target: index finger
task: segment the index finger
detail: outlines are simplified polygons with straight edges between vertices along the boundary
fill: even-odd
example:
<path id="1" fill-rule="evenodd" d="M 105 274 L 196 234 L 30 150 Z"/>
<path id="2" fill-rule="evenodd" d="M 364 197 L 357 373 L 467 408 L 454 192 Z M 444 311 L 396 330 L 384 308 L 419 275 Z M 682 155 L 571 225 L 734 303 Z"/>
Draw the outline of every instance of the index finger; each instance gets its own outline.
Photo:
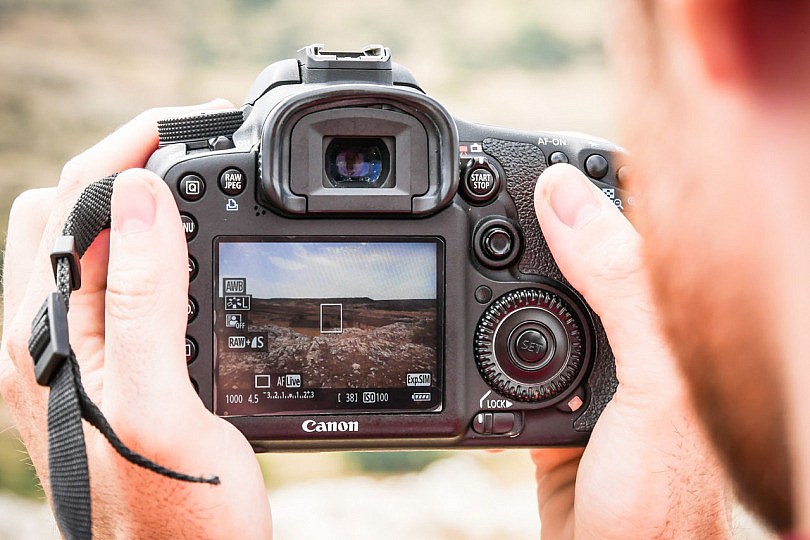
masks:
<path id="1" fill-rule="evenodd" d="M 157 122 L 162 119 L 204 110 L 234 108 L 233 104 L 224 99 L 217 99 L 207 103 L 193 106 L 156 108 L 143 112 L 89 149 L 70 160 L 64 167 L 59 182 L 60 191 L 72 191 L 89 183 L 117 172 L 133 168 L 142 168 L 152 153 L 158 148 L 158 133 Z"/>
<path id="2" fill-rule="evenodd" d="M 192 106 L 153 109 L 141 114 L 89 149 L 75 157 L 66 164 L 57 187 L 57 198 L 42 235 L 34 261 L 18 261 L 18 264 L 31 265 L 30 279 L 16 315 L 9 330 L 11 341 L 18 346 L 11 348 L 19 353 L 11 355 L 18 370 L 31 371 L 30 360 L 24 352 L 31 320 L 48 292 L 54 289 L 54 284 L 49 256 L 55 238 L 60 235 L 67 216 L 84 187 L 93 181 L 128 168 L 144 166 L 146 161 L 158 145 L 157 120 L 190 112 L 221 108 L 231 108 L 232 104 L 226 100 L 219 99 L 206 104 Z M 106 268 L 101 272 L 86 272 L 81 289 L 75 293 L 80 296 L 94 294 L 100 298 L 99 291 L 104 289 L 106 277 Z M 87 328 L 103 328 L 103 311 L 89 310 L 82 314 L 71 308 L 71 317 L 80 317 Z M 105 259 L 99 255 L 98 259 Z"/>

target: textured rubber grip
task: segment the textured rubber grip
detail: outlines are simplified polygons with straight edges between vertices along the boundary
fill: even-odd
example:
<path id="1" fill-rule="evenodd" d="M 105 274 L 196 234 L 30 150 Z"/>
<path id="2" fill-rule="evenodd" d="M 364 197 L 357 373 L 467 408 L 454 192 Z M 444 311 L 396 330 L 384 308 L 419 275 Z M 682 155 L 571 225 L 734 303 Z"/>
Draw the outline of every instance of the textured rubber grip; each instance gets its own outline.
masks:
<path id="1" fill-rule="evenodd" d="M 483 140 L 484 151 L 500 162 L 506 174 L 506 189 L 514 201 L 526 247 L 517 266 L 522 274 L 544 276 L 555 280 L 573 290 L 558 268 L 540 228 L 535 212 L 533 198 L 536 182 L 547 165 L 546 159 L 540 148 L 532 144 L 491 138 Z M 591 432 L 599 416 L 615 392 L 618 382 L 616 378 L 614 359 L 605 331 L 598 316 L 588 307 L 594 322 L 595 356 L 587 384 L 591 400 L 574 423 L 576 431 Z"/>
<path id="2" fill-rule="evenodd" d="M 170 118 L 158 121 L 159 138 L 161 146 L 172 143 L 205 140 L 220 136 L 231 137 L 244 121 L 243 112 L 239 110 L 225 110 L 227 111 L 205 112 L 189 116 Z"/>

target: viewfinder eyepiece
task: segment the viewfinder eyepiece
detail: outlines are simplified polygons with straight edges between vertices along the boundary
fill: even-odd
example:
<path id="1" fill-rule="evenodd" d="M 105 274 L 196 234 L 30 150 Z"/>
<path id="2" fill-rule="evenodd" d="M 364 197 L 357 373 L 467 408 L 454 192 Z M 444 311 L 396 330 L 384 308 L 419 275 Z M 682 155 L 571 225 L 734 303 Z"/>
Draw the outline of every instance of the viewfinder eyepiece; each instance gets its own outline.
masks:
<path id="1" fill-rule="evenodd" d="M 387 146 L 381 138 L 344 138 L 334 138 L 326 147 L 324 163 L 327 178 L 332 187 L 351 188 L 377 188 L 384 185 L 391 169 L 390 156 Z"/>

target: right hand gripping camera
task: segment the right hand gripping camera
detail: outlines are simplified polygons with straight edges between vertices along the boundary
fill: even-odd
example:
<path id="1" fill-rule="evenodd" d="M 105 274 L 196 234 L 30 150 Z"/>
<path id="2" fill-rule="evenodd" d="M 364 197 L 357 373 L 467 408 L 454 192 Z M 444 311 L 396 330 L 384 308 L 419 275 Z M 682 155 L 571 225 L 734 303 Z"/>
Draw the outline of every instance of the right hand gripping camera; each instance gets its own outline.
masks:
<path id="1" fill-rule="evenodd" d="M 579 168 L 622 209 L 629 201 L 616 182 L 621 149 L 605 141 L 572 134 L 519 131 L 468 123 L 452 117 L 442 105 L 424 93 L 408 70 L 392 62 L 389 49 L 374 45 L 360 52 L 329 52 L 314 44 L 299 51 L 298 58 L 273 63 L 258 76 L 240 110 L 204 113 L 160 122 L 161 146 L 147 166 L 163 177 L 175 194 L 188 241 L 190 283 L 186 353 L 190 378 L 206 406 L 238 427 L 257 449 L 339 449 L 583 445 L 617 386 L 612 354 L 600 321 L 558 270 L 538 225 L 533 206 L 533 189 L 542 171 L 551 164 L 567 162 Z"/>

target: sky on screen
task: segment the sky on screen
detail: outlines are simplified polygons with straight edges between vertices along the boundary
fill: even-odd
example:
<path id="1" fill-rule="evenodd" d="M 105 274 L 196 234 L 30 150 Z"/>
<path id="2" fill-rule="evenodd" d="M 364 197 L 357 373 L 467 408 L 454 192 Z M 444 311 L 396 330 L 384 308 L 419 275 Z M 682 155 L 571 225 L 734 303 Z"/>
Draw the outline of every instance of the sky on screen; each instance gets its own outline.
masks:
<path id="1" fill-rule="evenodd" d="M 436 244 L 420 242 L 220 242 L 219 250 L 220 297 L 223 278 L 237 277 L 246 278 L 247 293 L 257 298 L 343 298 L 368 297 L 374 300 L 417 299 L 436 299 Z"/>

